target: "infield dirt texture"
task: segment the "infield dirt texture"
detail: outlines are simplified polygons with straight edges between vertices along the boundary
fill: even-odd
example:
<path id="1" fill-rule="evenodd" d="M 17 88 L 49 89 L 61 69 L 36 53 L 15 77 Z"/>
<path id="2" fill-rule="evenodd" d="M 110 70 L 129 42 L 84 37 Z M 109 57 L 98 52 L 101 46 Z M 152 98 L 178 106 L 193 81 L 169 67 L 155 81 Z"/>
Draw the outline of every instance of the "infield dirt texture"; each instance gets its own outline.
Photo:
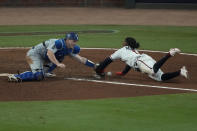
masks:
<path id="1" fill-rule="evenodd" d="M 41 82 L 8 83 L 7 78 L 3 77 L 0 78 L 0 101 L 40 100 L 48 100 L 81 99 L 103 98 L 120 97 L 126 97 L 163 94 L 188 93 L 192 91 L 175 90 L 152 88 L 132 86 L 107 84 L 90 82 L 67 80 L 63 79 L 72 77 L 77 78 L 84 78 L 91 79 L 94 71 L 87 67 L 67 57 L 64 62 L 67 66 L 65 70 L 56 70 L 57 77 L 52 79 L 47 79 Z M 96 9 L 88 8 L 0 8 L 0 17 L 1 15 L 0 25 L 28 25 L 51 24 L 106 24 L 129 25 L 168 25 L 191 26 L 197 26 L 197 11 L 177 10 L 149 10 L 149 14 L 145 13 L 148 10 L 136 10 L 114 9 L 110 9 L 100 8 Z M 164 72 L 169 71 L 169 72 L 178 70 L 184 65 L 188 68 L 190 75 L 190 79 L 186 81 L 183 77 L 178 77 L 172 80 L 163 83 L 152 80 L 145 75 L 137 72 L 131 71 L 125 77 L 121 78 L 113 75 L 105 80 L 111 81 L 115 81 L 129 83 L 160 86 L 182 88 L 193 89 L 197 89 L 197 59 L 196 61 L 197 56 L 181 55 L 179 54 L 169 60 L 162 69 Z M 30 69 L 24 59 L 27 49 L 4 49 L 0 51 L 0 58 L 1 62 L 0 69 L 0 73 L 16 73 L 18 69 L 22 72 Z M 80 54 L 83 56 L 88 58 L 93 61 L 98 62 L 115 51 L 109 50 L 82 50 Z M 124 64 L 118 61 L 110 65 L 106 71 L 110 71 L 114 72 L 122 70 L 124 68 Z M 161 53 L 147 53 L 157 60 L 166 54 Z"/>

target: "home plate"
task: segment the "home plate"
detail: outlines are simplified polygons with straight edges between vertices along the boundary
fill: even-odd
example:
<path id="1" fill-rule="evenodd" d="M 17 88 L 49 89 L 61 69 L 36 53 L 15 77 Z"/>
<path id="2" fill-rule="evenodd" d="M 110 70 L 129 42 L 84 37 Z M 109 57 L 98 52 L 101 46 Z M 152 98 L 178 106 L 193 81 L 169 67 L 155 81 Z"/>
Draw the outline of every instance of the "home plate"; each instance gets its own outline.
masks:
<path id="1" fill-rule="evenodd" d="M 0 77 L 6 77 L 13 74 L 8 73 L 0 73 Z"/>

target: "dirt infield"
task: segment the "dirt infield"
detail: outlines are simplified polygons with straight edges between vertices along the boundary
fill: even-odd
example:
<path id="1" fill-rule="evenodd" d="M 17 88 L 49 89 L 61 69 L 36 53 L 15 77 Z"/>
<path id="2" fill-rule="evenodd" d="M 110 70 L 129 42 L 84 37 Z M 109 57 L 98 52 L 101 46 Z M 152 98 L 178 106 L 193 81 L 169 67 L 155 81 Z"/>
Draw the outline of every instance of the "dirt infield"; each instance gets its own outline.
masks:
<path id="1" fill-rule="evenodd" d="M 57 24 L 69 25 L 88 24 L 106 24 L 129 25 L 167 25 L 190 26 L 197 26 L 197 10 L 150 10 L 136 9 L 132 10 L 116 8 L 62 8 L 0 8 L 0 17 L 1 15 L 0 25 L 35 25 L 48 24 L 52 25 Z M 149 95 L 168 94 L 191 92 L 192 91 L 187 91 L 163 89 L 132 86 L 108 84 L 88 82 L 81 81 L 65 80 L 64 78 L 74 77 L 79 78 L 84 78 L 91 79 L 94 72 L 87 67 L 76 62 L 69 58 L 66 58 L 64 62 L 67 66 L 65 70 L 56 70 L 55 73 L 59 76 L 53 79 L 47 79 L 41 82 L 10 83 L 7 82 L 7 78 L 3 77 L 0 77 L 0 101 L 41 100 L 53 100 L 76 99 L 93 99 L 100 98 L 123 97 L 128 97 Z M 136 72 L 130 71 L 128 75 L 122 78 L 113 76 L 105 80 L 130 83 L 136 84 L 153 85 L 182 88 L 197 89 L 197 65 L 196 56 L 178 55 L 168 61 L 162 69 L 165 71 L 174 71 L 180 68 L 182 65 L 186 65 L 189 70 L 191 79 L 186 81 L 183 77 L 178 77 L 170 81 L 164 83 L 153 81 L 145 75 Z M 22 72 L 30 69 L 24 59 L 25 53 L 28 50 L 14 49 L 0 50 L 0 73 L 16 73 L 19 68 Z M 108 55 L 114 51 L 94 50 L 82 50 L 81 55 L 86 57 L 96 62 L 103 60 Z M 106 69 L 113 72 L 122 70 L 124 66 L 121 62 L 115 62 Z M 150 53 L 154 58 L 158 59 L 164 54 L 158 53 Z"/>
<path id="2" fill-rule="evenodd" d="M 94 71 L 87 67 L 73 60 L 69 57 L 65 58 L 64 62 L 67 66 L 65 70 L 56 70 L 55 73 L 59 76 L 55 78 L 49 78 L 44 81 L 40 82 L 9 83 L 7 81 L 7 77 L 0 77 L 0 101 L 4 101 L 39 100 L 54 100 L 77 99 L 92 99 L 101 98 L 124 97 L 142 96 L 149 95 L 170 94 L 192 92 L 190 91 L 173 90 L 143 87 L 135 86 L 119 85 L 98 83 L 81 81 L 66 80 L 63 78 L 68 78 L 72 77 L 77 78 L 83 78 L 92 79 L 93 77 Z M 187 80 L 181 77 L 181 76 L 169 81 L 164 83 L 155 81 L 149 78 L 145 75 L 137 72 L 131 71 L 124 77 L 118 77 L 114 75 L 110 77 L 106 78 L 106 80 L 111 81 L 123 82 L 130 83 L 148 85 L 152 85 L 172 87 L 180 88 L 197 89 L 197 65 L 196 56 L 178 55 L 172 58 L 162 67 L 163 71 L 174 71 L 179 69 L 182 65 L 186 65 L 190 73 L 190 80 Z M 19 68 L 22 72 L 30 69 L 24 59 L 25 54 L 28 49 L 5 49 L 0 51 L 0 59 L 2 64 L 0 66 L 0 73 L 4 73 L 7 72 L 12 73 L 16 73 Z M 107 56 L 113 52 L 112 50 L 82 50 L 81 55 L 90 59 L 96 62 L 103 60 Z M 124 63 L 118 61 L 111 64 L 106 70 L 114 72 L 122 70 L 124 67 Z M 165 54 L 159 53 L 147 53 L 158 59 Z"/>

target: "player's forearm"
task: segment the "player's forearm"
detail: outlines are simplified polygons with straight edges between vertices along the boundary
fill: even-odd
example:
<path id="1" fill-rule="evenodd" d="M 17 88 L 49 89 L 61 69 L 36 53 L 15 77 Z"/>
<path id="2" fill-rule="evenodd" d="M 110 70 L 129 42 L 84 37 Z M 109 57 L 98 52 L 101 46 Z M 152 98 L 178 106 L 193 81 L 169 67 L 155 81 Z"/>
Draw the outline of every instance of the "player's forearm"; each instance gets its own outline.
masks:
<path id="1" fill-rule="evenodd" d="M 122 72 L 123 75 L 125 75 L 130 71 L 131 67 L 128 65 L 127 64 Z"/>
<path id="2" fill-rule="evenodd" d="M 99 70 L 104 70 L 109 64 L 113 62 L 112 58 L 111 57 L 107 57 L 105 60 L 99 63 L 100 64 L 98 68 L 96 69 Z"/>
<path id="3" fill-rule="evenodd" d="M 47 55 L 50 61 L 55 64 L 57 65 L 60 64 L 59 62 L 55 57 L 54 53 L 50 50 L 48 50 L 47 53 Z"/>
<path id="4" fill-rule="evenodd" d="M 73 57 L 81 63 L 89 67 L 95 68 L 93 67 L 95 67 L 95 63 L 91 61 L 84 57 L 78 56 L 80 55 L 76 55 Z"/>

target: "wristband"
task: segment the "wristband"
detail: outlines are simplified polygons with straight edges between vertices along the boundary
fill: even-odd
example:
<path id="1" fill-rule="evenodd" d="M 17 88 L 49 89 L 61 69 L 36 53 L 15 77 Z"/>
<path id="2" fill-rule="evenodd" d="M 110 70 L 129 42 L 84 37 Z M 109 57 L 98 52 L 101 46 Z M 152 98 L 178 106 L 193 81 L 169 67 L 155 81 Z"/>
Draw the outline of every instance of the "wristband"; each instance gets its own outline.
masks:
<path id="1" fill-rule="evenodd" d="M 54 64 L 53 65 L 49 67 L 48 72 L 52 72 L 57 66 L 58 65 Z"/>
<path id="2" fill-rule="evenodd" d="M 85 64 L 85 65 L 89 67 L 93 67 L 93 69 L 95 65 L 92 61 L 88 60 L 87 60 Z"/>
<path id="3" fill-rule="evenodd" d="M 125 75 L 121 72 L 116 72 L 116 75 L 122 76 Z"/>

